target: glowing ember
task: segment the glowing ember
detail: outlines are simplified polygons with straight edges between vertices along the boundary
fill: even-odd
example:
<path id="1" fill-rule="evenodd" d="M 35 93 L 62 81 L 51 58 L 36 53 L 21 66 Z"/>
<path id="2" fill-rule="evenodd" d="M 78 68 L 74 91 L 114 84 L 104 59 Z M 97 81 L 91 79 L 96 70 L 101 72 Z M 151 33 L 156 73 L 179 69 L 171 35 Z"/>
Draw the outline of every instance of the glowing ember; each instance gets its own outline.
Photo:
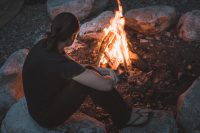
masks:
<path id="1" fill-rule="evenodd" d="M 100 56 L 98 60 L 98 65 L 101 66 L 105 66 L 107 63 L 112 69 L 116 70 L 120 64 L 123 64 L 126 70 L 129 70 L 131 67 L 131 63 L 128 46 L 125 30 L 124 31 L 125 20 L 123 16 L 123 12 L 122 5 L 120 0 L 117 0 L 118 4 L 118 11 L 115 12 L 115 16 L 110 22 L 110 23 L 109 27 L 105 28 L 104 31 L 104 35 L 101 45 L 105 45 L 100 47 Z"/>

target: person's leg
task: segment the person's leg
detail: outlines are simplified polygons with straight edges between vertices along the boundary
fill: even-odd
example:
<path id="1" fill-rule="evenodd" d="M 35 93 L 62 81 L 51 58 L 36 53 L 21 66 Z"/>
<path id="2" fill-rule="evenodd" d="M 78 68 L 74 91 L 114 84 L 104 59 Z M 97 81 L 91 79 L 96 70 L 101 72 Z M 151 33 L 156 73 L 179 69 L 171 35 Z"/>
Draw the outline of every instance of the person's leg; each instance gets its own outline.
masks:
<path id="1" fill-rule="evenodd" d="M 129 120 L 130 120 L 131 114 L 132 109 L 128 106 L 128 104 L 124 101 L 120 95 L 114 88 L 110 91 L 104 92 L 106 91 L 100 91 L 89 88 L 89 92 L 88 90 L 90 96 L 94 102 L 96 104 L 100 106 L 111 115 L 114 125 L 120 128 L 124 127 Z"/>
<path id="2" fill-rule="evenodd" d="M 51 104 L 43 115 L 45 115 L 40 119 L 42 119 L 40 124 L 44 127 L 51 128 L 53 128 L 63 124 L 71 115 L 77 111 L 88 95 L 84 89 L 82 89 L 82 86 L 76 82 L 72 80 L 72 82 L 60 91 L 55 98 L 52 99 L 53 102 Z"/>
<path id="3" fill-rule="evenodd" d="M 75 112 L 76 112 L 84 101 L 86 97 L 86 96 L 90 95 L 94 102 L 95 103 L 101 106 L 106 111 L 111 114 L 114 124 L 119 128 L 123 127 L 128 121 L 130 119 L 131 111 L 131 110 L 121 97 L 118 92 L 114 89 L 111 91 L 106 92 L 104 91 L 99 91 L 85 86 L 80 84 L 77 82 L 72 80 L 72 81 L 69 86 L 68 86 L 61 91 L 54 99 L 52 104 L 49 108 L 47 113 L 45 121 L 43 121 L 43 126 L 48 127 L 55 127 L 62 124 L 65 120 L 66 120 Z"/>

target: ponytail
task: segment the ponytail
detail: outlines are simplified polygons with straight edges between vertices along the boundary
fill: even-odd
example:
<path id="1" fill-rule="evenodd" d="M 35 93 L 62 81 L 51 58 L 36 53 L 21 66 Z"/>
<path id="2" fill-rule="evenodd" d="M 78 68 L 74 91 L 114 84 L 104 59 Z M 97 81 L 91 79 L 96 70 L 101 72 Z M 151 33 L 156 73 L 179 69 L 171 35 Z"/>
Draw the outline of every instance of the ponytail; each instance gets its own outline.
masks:
<path id="1" fill-rule="evenodd" d="M 57 51 L 58 44 L 59 42 L 63 42 L 67 40 L 67 39 L 71 39 L 74 33 L 78 32 L 80 28 L 79 22 L 77 18 L 71 13 L 62 13 L 58 15 L 57 15 L 53 21 L 52 22 L 51 31 L 46 33 L 47 39 L 47 49 L 54 51 Z"/>
<path id="2" fill-rule="evenodd" d="M 53 51 L 57 49 L 57 45 L 58 41 L 56 37 L 54 36 L 52 36 L 51 32 L 47 32 L 46 34 L 47 44 L 47 49 Z"/>

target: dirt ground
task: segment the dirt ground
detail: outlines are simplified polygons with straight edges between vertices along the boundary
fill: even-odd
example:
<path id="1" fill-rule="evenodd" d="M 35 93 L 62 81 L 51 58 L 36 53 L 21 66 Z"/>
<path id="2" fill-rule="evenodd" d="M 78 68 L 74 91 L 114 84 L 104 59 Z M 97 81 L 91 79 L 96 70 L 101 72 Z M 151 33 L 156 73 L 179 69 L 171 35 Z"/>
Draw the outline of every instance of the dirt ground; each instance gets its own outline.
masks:
<path id="1" fill-rule="evenodd" d="M 193 42 L 189 43 L 181 40 L 177 37 L 176 29 L 175 25 L 167 31 L 155 36 L 147 36 L 136 33 L 126 28 L 130 45 L 130 49 L 136 53 L 141 58 L 137 61 L 132 63 L 133 68 L 129 75 L 124 73 L 124 74 L 119 75 L 120 81 L 117 87 L 117 89 L 130 106 L 136 107 L 156 109 L 170 110 L 175 112 L 178 96 L 185 91 L 200 74 L 200 42 Z M 50 20 L 46 12 L 46 5 L 42 4 L 38 4 L 36 5 L 25 5 L 21 12 L 9 23 L 0 29 L 0 65 L 4 62 L 11 53 L 22 48 L 31 48 L 34 44 L 35 39 L 41 34 L 46 32 L 50 24 Z M 164 4 L 175 6 L 180 15 L 188 11 L 195 9 L 200 9 L 200 0 L 176 0 L 178 1 L 170 0 L 147 0 L 149 1 L 141 0 L 124 0 L 123 3 L 125 10 L 133 8 L 143 7 L 151 5 Z M 80 111 L 92 116 L 105 123 L 108 133 L 118 133 L 117 129 L 112 124 L 110 117 L 111 116 L 101 108 L 94 104 L 90 98 L 87 98 L 83 105 L 81 106 Z M 93 44 L 88 44 L 88 47 L 74 51 L 71 55 L 77 61 L 84 64 L 94 64 L 98 53 L 92 50 Z M 111 0 L 107 9 L 112 10 L 115 6 L 115 0 Z"/>
<path id="2" fill-rule="evenodd" d="M 4 27 L 0 28 L 0 66 L 1 66 L 3 62 L 7 59 L 10 54 L 19 49 L 24 48 L 31 48 L 34 44 L 36 38 L 41 34 L 46 32 L 50 25 L 50 20 L 47 13 L 46 8 L 46 4 L 39 4 L 29 5 L 25 4 L 22 9 L 16 17 L 14 18 L 7 24 Z M 200 9 L 200 1 L 198 0 L 175 0 L 177 1 L 171 0 L 122 0 L 123 6 L 125 11 L 126 11 L 133 8 L 145 7 L 146 6 L 162 4 L 169 5 L 176 7 L 176 8 L 180 15 L 188 11 L 194 10 L 196 9 Z M 114 10 L 117 5 L 116 4 L 116 0 L 110 0 L 108 7 L 103 10 Z M 91 19 L 96 16 L 92 16 L 85 20 L 86 21 Z M 27 0 L 30 1 L 32 0 Z"/>
<path id="3" fill-rule="evenodd" d="M 159 110 L 168 110 L 173 111 L 176 116 L 176 108 L 177 100 L 180 94 L 184 92 L 200 74 L 200 43 L 196 42 L 191 43 L 187 43 L 183 41 L 178 38 L 175 30 L 170 30 L 156 36 L 146 36 L 127 30 L 128 35 L 132 51 L 134 51 L 140 58 L 139 60 L 132 63 L 133 68 L 129 75 L 125 73 L 120 75 L 119 74 L 120 81 L 117 87 L 117 89 L 130 106 L 135 107 L 156 109 Z M 81 108 L 81 111 L 102 121 L 106 123 L 107 129 L 110 133 L 117 132 L 116 128 L 113 127 L 109 114 L 108 114 L 99 107 L 93 104 L 92 100 L 88 98 Z M 77 61 L 83 64 L 95 64 L 97 53 L 92 50 L 92 43 L 89 47 L 83 48 L 73 52 L 71 55 Z"/>

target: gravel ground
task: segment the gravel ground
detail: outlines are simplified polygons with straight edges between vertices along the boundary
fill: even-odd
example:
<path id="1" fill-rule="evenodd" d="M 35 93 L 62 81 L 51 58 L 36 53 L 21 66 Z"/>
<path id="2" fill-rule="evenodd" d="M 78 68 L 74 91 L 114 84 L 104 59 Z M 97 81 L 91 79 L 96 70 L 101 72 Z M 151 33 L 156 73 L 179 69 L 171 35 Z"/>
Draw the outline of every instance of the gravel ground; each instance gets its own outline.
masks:
<path id="1" fill-rule="evenodd" d="M 157 4 L 163 5 L 167 5 L 174 6 L 177 10 L 178 11 L 182 13 L 184 13 L 188 11 L 196 9 L 200 9 L 200 1 L 198 0 L 122 0 L 124 1 L 123 3 L 127 5 L 127 9 L 134 8 L 144 7 L 152 5 L 159 5 Z"/>
<path id="2" fill-rule="evenodd" d="M 37 4 L 35 5 L 24 5 L 24 6 L 19 14 L 10 22 L 6 25 L 0 29 L 0 66 L 7 58 L 10 54 L 19 49 L 24 48 L 30 48 L 34 43 L 37 37 L 38 37 L 47 30 L 50 24 L 50 20 L 47 14 L 46 8 L 46 4 Z M 193 10 L 196 9 L 200 9 L 200 1 L 198 0 L 175 0 L 177 1 L 171 0 L 147 0 L 149 1 L 143 0 L 122 0 L 123 6 L 125 11 L 130 9 L 133 8 L 145 7 L 146 6 L 160 4 L 165 4 L 173 6 L 175 6 L 180 13 L 181 14 L 187 11 Z M 112 9 L 116 7 L 116 0 L 110 0 L 110 2 L 107 9 L 104 10 L 114 10 Z"/>
<path id="3" fill-rule="evenodd" d="M 132 31 L 126 30 L 128 36 L 130 49 L 138 55 L 140 59 L 132 62 L 133 67 L 128 76 L 126 73 L 122 73 L 119 77 L 120 81 L 117 86 L 118 91 L 129 105 L 133 107 L 145 108 L 149 108 L 159 110 L 164 110 L 173 111 L 176 115 L 176 106 L 179 95 L 183 93 L 192 83 L 200 74 L 200 43 L 198 42 L 189 43 L 183 41 L 178 38 L 176 33 L 173 29 L 156 36 L 147 36 L 135 33 L 131 35 Z M 117 129 L 113 126 L 110 115 L 101 108 L 94 104 L 91 99 L 87 99 L 81 107 L 80 111 L 85 113 L 105 123 L 106 127 L 108 133 L 118 133 Z M 87 47 L 74 51 L 70 54 L 76 61 L 82 64 L 90 64 L 94 65 L 96 61 L 97 57 L 97 52 L 94 50 L 92 50 L 92 44 Z M 139 42 L 142 40 L 148 41 L 144 43 Z"/>
<path id="4" fill-rule="evenodd" d="M 32 46 L 33 46 L 35 40 L 40 34 L 44 33 L 49 26 L 50 22 L 49 18 L 47 15 L 46 9 L 46 5 L 43 5 L 39 4 L 37 5 L 25 5 L 19 14 L 10 22 L 0 29 L 0 64 L 2 64 L 9 55 L 15 51 L 22 48 L 29 48 Z"/>
<path id="5" fill-rule="evenodd" d="M 180 93 L 179 90 L 183 91 L 182 87 L 185 90 L 200 73 L 199 68 L 200 64 L 198 60 L 199 60 L 200 49 L 192 46 L 197 46 L 196 44 L 190 45 L 178 39 L 172 30 L 170 32 L 171 36 L 167 38 L 164 34 L 159 41 L 155 39 L 149 44 L 154 44 L 152 45 L 156 47 L 153 47 L 148 44 L 137 45 L 138 53 L 141 57 L 146 56 L 150 58 L 146 64 L 141 66 L 146 66 L 148 70 L 147 72 L 143 71 L 141 72 L 141 76 L 135 77 L 141 79 L 143 74 L 148 76 L 148 72 L 154 69 L 161 71 L 159 72 L 153 71 L 152 78 L 157 78 L 157 73 L 160 80 L 156 85 L 151 79 L 147 79 L 147 82 L 143 85 L 138 85 L 135 83 L 135 79 L 133 79 L 133 83 L 129 83 L 125 82 L 119 85 L 118 89 L 125 99 L 130 103 L 137 107 L 150 105 L 151 108 L 158 109 L 164 109 L 169 110 L 165 108 L 170 105 L 174 106 L 176 104 L 169 101 L 176 102 L 177 97 Z M 46 9 L 46 4 L 37 4 L 35 5 L 25 5 L 19 14 L 9 23 L 0 29 L 0 66 L 7 58 L 10 54 L 19 49 L 24 48 L 31 48 L 34 44 L 35 40 L 48 29 L 50 24 L 50 20 L 47 14 Z M 163 4 L 175 6 L 180 14 L 196 9 L 200 9 L 200 0 L 142 0 L 122 0 L 125 11 L 132 8 L 136 8 L 159 4 Z M 106 123 L 108 132 L 111 133 L 117 132 L 116 128 L 113 127 L 109 115 L 102 111 L 102 109 L 94 105 L 91 100 L 87 100 L 83 106 L 81 107 L 81 111 L 86 113 Z M 95 63 L 93 62 L 88 62 L 88 58 L 84 60 L 78 57 L 83 57 L 83 54 L 86 54 L 85 49 L 74 53 L 74 58 L 85 63 Z M 158 58 L 160 66 L 157 66 L 156 61 L 156 51 L 163 51 L 164 54 Z M 116 0 L 111 0 L 107 9 L 112 10 L 116 5 Z M 94 53 L 89 49 L 87 50 L 91 51 L 85 57 L 89 57 L 94 59 L 96 55 L 90 53 Z M 143 92 L 136 92 L 135 89 L 143 90 L 142 87 L 147 88 L 152 92 L 147 91 Z M 135 41 L 136 45 L 140 38 L 146 38 L 145 35 L 140 37 L 136 37 Z M 159 93 L 159 96 L 171 94 L 173 98 L 168 97 L 164 97 L 159 98 L 158 95 Z M 165 68 L 161 65 L 166 63 L 167 65 L 166 71 L 170 73 L 169 74 L 165 72 Z M 177 80 L 175 74 L 184 76 Z M 193 69 L 191 70 L 185 69 L 189 64 Z M 162 106 L 160 107 L 156 101 L 161 101 Z M 167 59 L 165 53 L 171 57 Z M 165 92 L 162 90 L 169 90 L 172 92 Z M 175 86 L 171 86 L 171 83 L 176 83 Z M 186 60 L 187 62 L 181 63 L 182 60 Z M 174 93 L 173 88 L 177 88 Z M 150 84 L 151 88 L 147 83 L 154 83 Z M 191 53 L 196 53 L 195 56 Z M 155 107 L 152 103 L 156 104 Z M 135 86 L 133 89 L 131 86 Z M 132 89 L 126 89 L 131 87 Z M 156 43 L 161 43 L 161 45 Z M 138 68 L 142 70 L 141 67 Z M 175 73 L 173 76 L 172 73 Z M 161 89 L 166 88 L 168 89 Z M 134 89 L 134 95 L 133 92 Z"/>

